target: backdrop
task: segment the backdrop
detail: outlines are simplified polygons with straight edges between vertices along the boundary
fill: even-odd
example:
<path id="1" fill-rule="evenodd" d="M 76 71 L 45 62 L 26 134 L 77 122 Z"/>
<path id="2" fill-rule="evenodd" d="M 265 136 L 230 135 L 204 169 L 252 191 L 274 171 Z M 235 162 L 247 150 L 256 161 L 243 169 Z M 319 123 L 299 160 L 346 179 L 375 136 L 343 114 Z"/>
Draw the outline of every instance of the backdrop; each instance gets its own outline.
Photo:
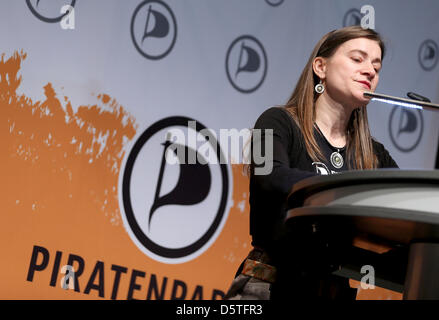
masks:
<path id="1" fill-rule="evenodd" d="M 375 28 L 386 40 L 388 49 L 380 76 L 379 92 L 402 97 L 411 90 L 439 102 L 438 44 L 439 40 L 439 3 L 435 0 L 342 1 L 244 0 L 146 0 L 82 0 L 5 0 L 0 2 L 0 86 L 1 210 L 0 237 L 2 256 L 0 267 L 0 298 L 121 299 L 220 299 L 228 287 L 237 268 L 250 249 L 248 193 L 248 180 L 242 173 L 241 151 L 248 130 L 265 109 L 287 101 L 315 43 L 327 32 L 346 25 L 359 24 L 364 14 L 360 10 L 365 4 L 374 7 Z M 383 143 L 401 168 L 434 169 L 438 139 L 438 113 L 398 108 L 373 101 L 367 107 L 373 136 Z M 210 160 L 208 165 L 185 165 L 177 152 L 164 152 L 171 141 L 178 143 L 187 156 L 202 154 Z M 400 297 L 382 291 L 374 297 Z"/>

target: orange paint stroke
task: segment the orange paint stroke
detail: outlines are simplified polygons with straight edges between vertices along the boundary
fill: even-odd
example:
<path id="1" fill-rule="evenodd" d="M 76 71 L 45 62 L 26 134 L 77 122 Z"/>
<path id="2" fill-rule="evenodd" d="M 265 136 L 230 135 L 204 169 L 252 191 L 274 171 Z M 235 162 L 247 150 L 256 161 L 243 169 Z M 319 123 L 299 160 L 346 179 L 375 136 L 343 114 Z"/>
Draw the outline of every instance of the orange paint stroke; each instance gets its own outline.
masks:
<path id="1" fill-rule="evenodd" d="M 119 210 L 117 189 L 119 170 L 124 153 L 124 145 L 135 136 L 137 126 L 134 119 L 116 101 L 105 94 L 98 95 L 102 105 L 79 106 L 75 113 L 67 96 L 62 104 L 49 81 L 43 88 L 47 100 L 34 102 L 24 95 L 17 95 L 16 91 L 22 80 L 17 75 L 22 62 L 27 57 L 24 52 L 16 52 L 6 61 L 3 53 L 0 63 L 0 109 L 1 129 L 0 147 L 3 152 L 3 169 L 7 171 L 3 176 L 9 176 L 10 180 L 7 184 L 3 183 L 1 193 L 5 196 L 9 204 L 14 204 L 37 212 L 39 208 L 48 208 L 55 198 L 58 203 L 66 203 L 79 200 L 94 204 L 101 212 L 105 214 L 113 225 L 119 225 L 121 221 Z M 17 181 L 12 173 L 27 172 L 32 181 Z"/>

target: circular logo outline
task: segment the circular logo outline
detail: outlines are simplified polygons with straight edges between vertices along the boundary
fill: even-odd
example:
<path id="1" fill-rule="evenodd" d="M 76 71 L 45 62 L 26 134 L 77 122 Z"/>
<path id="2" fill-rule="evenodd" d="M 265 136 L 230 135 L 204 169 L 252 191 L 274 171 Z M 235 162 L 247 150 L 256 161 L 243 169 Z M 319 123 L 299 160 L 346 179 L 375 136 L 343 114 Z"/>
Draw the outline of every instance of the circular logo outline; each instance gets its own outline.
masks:
<path id="1" fill-rule="evenodd" d="M 272 0 L 265 0 L 267 4 L 268 4 L 273 7 L 276 7 L 280 5 L 284 2 L 284 0 L 280 0 L 278 3 L 274 3 L 270 2 Z"/>
<path id="2" fill-rule="evenodd" d="M 360 17 L 360 22 L 362 17 L 361 12 L 360 10 L 356 8 L 351 8 L 353 9 L 349 9 L 345 14 L 343 18 L 343 27 L 347 27 L 348 26 L 347 21 L 348 17 L 351 17 L 349 16 L 355 13 L 358 13 Z"/>
<path id="3" fill-rule="evenodd" d="M 175 16 L 169 5 L 164 2 L 160 0 L 145 0 L 138 5 L 135 10 L 133 14 L 131 19 L 130 30 L 132 40 L 136 48 L 141 55 L 148 59 L 153 60 L 158 60 L 163 58 L 168 55 L 173 48 L 175 44 L 177 36 L 177 25 Z M 157 56 L 150 55 L 144 52 L 137 43 L 134 33 L 134 22 L 138 13 L 142 7 L 149 3 L 157 3 L 165 7 L 165 8 L 169 13 L 172 19 L 175 30 L 171 45 L 165 52 Z"/>
<path id="4" fill-rule="evenodd" d="M 227 77 L 232 86 L 237 90 L 242 93 L 251 93 L 255 91 L 261 86 L 265 79 L 267 73 L 268 67 L 268 61 L 266 53 L 264 48 L 261 42 L 253 36 L 251 35 L 242 35 L 237 38 L 232 42 L 227 51 L 225 65 Z M 258 83 L 257 85 L 252 88 L 248 89 L 243 89 L 236 85 L 231 78 L 228 66 L 231 51 L 235 45 L 237 43 L 243 39 L 248 39 L 254 41 L 260 48 L 263 54 L 264 62 L 264 70 L 263 75 L 261 79 Z"/>
<path id="5" fill-rule="evenodd" d="M 184 116 L 175 116 L 165 118 L 156 122 L 149 127 L 137 138 L 126 159 L 121 179 L 121 195 L 123 208 L 128 226 L 139 243 L 143 248 L 157 256 L 169 259 L 180 259 L 190 255 L 198 251 L 210 241 L 221 224 L 226 213 L 228 204 L 229 184 L 229 174 L 227 165 L 219 161 L 223 187 L 219 206 L 214 220 L 206 232 L 196 241 L 189 245 L 179 248 L 167 248 L 156 243 L 150 239 L 143 232 L 136 220 L 131 203 L 130 190 L 131 177 L 135 161 L 142 148 L 154 134 L 163 129 L 172 126 L 180 126 L 187 127 L 188 121 L 195 121 L 195 120 Z M 218 161 L 222 155 L 222 150 L 218 140 L 208 138 L 210 144 L 216 143 Z M 196 127 L 197 132 L 207 128 L 196 120 Z"/>
<path id="6" fill-rule="evenodd" d="M 434 40 L 430 39 L 427 39 L 422 42 L 418 50 L 418 61 L 422 69 L 426 71 L 430 71 L 434 69 L 436 66 L 438 62 L 439 58 L 439 48 L 437 44 Z M 423 63 L 421 57 L 421 53 L 424 46 L 428 44 L 428 43 L 433 45 L 435 49 L 435 60 L 432 66 L 427 68 Z"/>
<path id="7" fill-rule="evenodd" d="M 404 148 L 399 145 L 396 140 L 393 136 L 392 129 L 392 125 L 393 121 L 392 121 L 395 111 L 399 109 L 401 107 L 397 106 L 394 106 L 394 107 L 390 114 L 389 119 L 389 135 L 393 144 L 396 148 L 402 152 L 406 152 L 404 153 L 410 152 L 416 148 L 418 146 L 423 134 L 424 126 L 421 110 L 415 110 L 419 112 L 420 123 L 420 134 L 413 146 L 412 146 L 408 148 Z"/>
<path id="8" fill-rule="evenodd" d="M 61 16 L 54 18 L 48 18 L 43 16 L 36 10 L 35 9 L 30 1 L 31 0 L 26 0 L 26 3 L 30 10 L 39 20 L 49 23 L 56 23 L 61 21 L 63 17 L 69 14 L 69 12 L 68 11 L 61 15 Z M 71 2 L 70 6 L 73 7 L 75 6 L 76 2 L 76 0 L 71 0 Z"/>

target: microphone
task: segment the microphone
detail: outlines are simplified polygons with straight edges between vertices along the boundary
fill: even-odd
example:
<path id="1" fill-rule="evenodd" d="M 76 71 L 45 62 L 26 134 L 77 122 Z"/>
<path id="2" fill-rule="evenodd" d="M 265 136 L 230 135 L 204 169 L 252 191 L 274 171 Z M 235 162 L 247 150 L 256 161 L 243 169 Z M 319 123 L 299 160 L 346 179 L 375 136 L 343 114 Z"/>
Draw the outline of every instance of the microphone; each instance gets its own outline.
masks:
<path id="1" fill-rule="evenodd" d="M 408 92 L 407 95 L 409 98 L 416 100 L 427 102 L 431 102 L 431 100 L 425 97 L 413 92 Z"/>
<path id="2" fill-rule="evenodd" d="M 398 97 L 372 92 L 363 92 L 364 97 L 368 97 L 374 100 L 394 105 L 405 107 L 418 109 L 422 110 L 423 109 L 435 111 L 439 111 L 439 104 L 435 104 L 431 103 L 428 99 L 422 96 L 411 92 L 409 93 L 412 97 L 416 97 L 418 99 L 409 99 Z M 428 101 L 424 100 L 427 99 Z"/>

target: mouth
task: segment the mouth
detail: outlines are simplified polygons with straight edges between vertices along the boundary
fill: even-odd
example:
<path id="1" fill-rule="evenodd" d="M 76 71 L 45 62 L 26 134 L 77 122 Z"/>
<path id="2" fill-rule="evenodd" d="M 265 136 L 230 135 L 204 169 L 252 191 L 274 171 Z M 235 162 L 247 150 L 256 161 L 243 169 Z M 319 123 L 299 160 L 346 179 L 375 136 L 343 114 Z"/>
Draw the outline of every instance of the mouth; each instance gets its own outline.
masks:
<path id="1" fill-rule="evenodd" d="M 364 87 L 365 87 L 370 90 L 371 88 L 371 84 L 367 81 L 356 81 L 364 85 Z"/>

